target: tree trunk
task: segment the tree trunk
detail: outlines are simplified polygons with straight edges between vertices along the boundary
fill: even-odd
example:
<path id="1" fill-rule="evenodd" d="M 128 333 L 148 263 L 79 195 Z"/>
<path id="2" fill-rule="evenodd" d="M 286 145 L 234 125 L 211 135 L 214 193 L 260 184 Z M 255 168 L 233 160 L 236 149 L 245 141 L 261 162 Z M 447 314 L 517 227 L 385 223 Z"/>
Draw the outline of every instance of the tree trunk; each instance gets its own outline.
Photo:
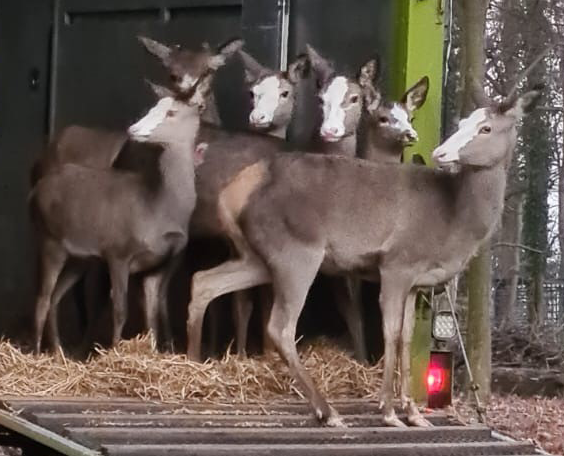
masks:
<path id="1" fill-rule="evenodd" d="M 509 246 L 496 248 L 495 252 L 497 257 L 495 305 L 495 324 L 498 329 L 514 326 L 518 287 L 521 265 L 521 250 L 517 245 L 521 243 L 523 199 L 524 195 L 524 183 L 519 171 L 519 163 L 523 160 L 520 153 L 520 148 L 517 146 L 510 167 L 507 185 L 505 203 L 501 226 L 498 233 L 497 241 Z M 490 63 L 503 78 L 498 78 L 498 83 L 506 94 L 510 91 L 515 76 L 522 64 L 522 56 L 514 50 L 521 44 L 518 38 L 521 27 L 519 20 L 505 12 L 512 9 L 513 0 L 498 0 L 499 9 L 497 20 L 501 25 L 498 45 L 502 48 L 501 58 Z M 491 47 L 496 47 L 492 42 Z"/>
<path id="2" fill-rule="evenodd" d="M 511 327 L 515 322 L 515 315 L 520 266 L 520 249 L 516 246 L 521 243 L 522 213 L 523 195 L 520 191 L 512 194 L 506 199 L 505 206 L 502 218 L 502 224 L 498 238 L 499 242 L 514 246 L 501 247 L 497 249 L 499 275 L 497 299 L 495 309 L 496 324 L 500 328 Z"/>
<path id="3" fill-rule="evenodd" d="M 491 343 L 490 320 L 490 295 L 491 273 L 491 256 L 488 242 L 480 251 L 477 257 L 471 261 L 467 274 L 468 298 L 467 331 L 466 341 L 469 360 L 475 383 L 479 386 L 478 395 L 482 401 L 488 402 L 491 391 Z M 471 386 L 467 380 L 466 390 Z"/>
<path id="4" fill-rule="evenodd" d="M 467 347 L 469 359 L 475 382 L 480 386 L 479 395 L 482 400 L 486 401 L 490 398 L 491 368 L 490 298 L 491 276 L 491 261 L 490 244 L 487 243 L 470 263 L 467 275 L 468 293 L 468 318 Z M 484 38 L 487 0 L 464 0 L 460 2 L 462 15 L 461 28 L 463 38 L 462 42 L 465 49 L 465 66 L 462 71 L 465 76 L 464 96 L 462 110 L 462 116 L 468 115 L 475 107 L 472 97 L 472 80 L 483 82 L 485 69 Z"/>

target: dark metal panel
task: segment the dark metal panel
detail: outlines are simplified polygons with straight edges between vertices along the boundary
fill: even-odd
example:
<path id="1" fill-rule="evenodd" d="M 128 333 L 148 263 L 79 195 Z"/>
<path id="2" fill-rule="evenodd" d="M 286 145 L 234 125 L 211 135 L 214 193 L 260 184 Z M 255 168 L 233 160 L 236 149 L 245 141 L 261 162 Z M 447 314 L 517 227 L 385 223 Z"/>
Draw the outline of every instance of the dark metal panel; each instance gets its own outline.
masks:
<path id="1" fill-rule="evenodd" d="M 242 21 L 242 28 L 243 34 L 246 44 L 246 50 L 256 58 L 264 65 L 270 68 L 278 68 L 280 59 L 280 37 L 282 17 L 282 4 L 281 0 L 245 0 L 244 5 Z"/>
<path id="2" fill-rule="evenodd" d="M 46 129 L 46 123 L 51 15 L 51 2 L 47 0 L 1 0 L 0 5 L 0 101 L 2 107 L 0 114 L 0 319 L 0 333 L 19 334 L 22 326 L 28 326 L 35 287 L 35 258 L 31 227 L 28 220 L 27 199 L 29 188 L 28 172 L 34 156 L 42 147 Z"/>

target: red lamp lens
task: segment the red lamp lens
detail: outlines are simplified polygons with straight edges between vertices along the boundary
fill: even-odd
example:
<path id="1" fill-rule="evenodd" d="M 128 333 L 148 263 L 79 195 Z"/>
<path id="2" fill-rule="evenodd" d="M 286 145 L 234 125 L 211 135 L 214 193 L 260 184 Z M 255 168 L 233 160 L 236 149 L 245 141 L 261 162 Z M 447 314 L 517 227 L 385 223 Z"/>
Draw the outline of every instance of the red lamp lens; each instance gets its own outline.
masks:
<path id="1" fill-rule="evenodd" d="M 429 370 L 427 378 L 427 387 L 428 393 L 432 393 L 441 391 L 444 383 L 445 373 L 441 368 L 431 367 Z"/>
<path id="2" fill-rule="evenodd" d="M 452 395 L 452 353 L 447 351 L 431 351 L 427 374 L 426 373 L 428 404 L 429 408 L 442 408 L 451 403 Z"/>

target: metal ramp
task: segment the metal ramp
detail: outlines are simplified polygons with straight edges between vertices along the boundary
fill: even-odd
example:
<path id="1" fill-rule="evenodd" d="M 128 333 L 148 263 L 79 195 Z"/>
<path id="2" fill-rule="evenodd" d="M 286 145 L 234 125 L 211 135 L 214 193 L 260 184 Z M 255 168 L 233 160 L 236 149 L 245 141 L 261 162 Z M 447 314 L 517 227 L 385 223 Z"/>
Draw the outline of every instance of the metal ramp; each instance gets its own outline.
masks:
<path id="1" fill-rule="evenodd" d="M 344 429 L 319 427 L 305 402 L 286 402 L 266 404 L 211 404 L 201 403 L 167 404 L 127 399 L 8 399 L 3 399 L 0 414 L 0 445 L 21 447 L 24 455 L 49 455 L 174 456 L 178 455 L 219 456 L 256 456 L 261 455 L 284 456 L 341 456 L 380 455 L 393 456 L 532 455 L 537 454 L 532 444 L 501 439 L 486 426 L 464 426 L 441 413 L 433 413 L 426 416 L 435 426 L 431 428 L 407 428 L 403 429 L 384 427 L 378 405 L 368 401 L 350 401 L 333 403 L 349 427 Z"/>

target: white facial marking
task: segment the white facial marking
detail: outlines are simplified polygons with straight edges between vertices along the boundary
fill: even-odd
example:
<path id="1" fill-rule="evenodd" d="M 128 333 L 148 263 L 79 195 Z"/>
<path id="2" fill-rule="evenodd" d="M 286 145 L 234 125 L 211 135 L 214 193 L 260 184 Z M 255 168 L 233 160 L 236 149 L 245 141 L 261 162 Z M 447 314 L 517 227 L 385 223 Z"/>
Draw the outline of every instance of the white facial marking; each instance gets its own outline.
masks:
<path id="1" fill-rule="evenodd" d="M 128 132 L 132 139 L 139 141 L 144 141 L 148 139 L 155 128 L 165 120 L 167 113 L 173 105 L 174 101 L 173 97 L 166 97 L 159 100 L 159 101 L 154 107 L 150 109 L 148 113 L 136 123 L 129 127 Z"/>
<path id="2" fill-rule="evenodd" d="M 274 118 L 274 114 L 279 104 L 280 96 L 280 80 L 275 76 L 270 76 L 265 78 L 258 84 L 253 87 L 252 90 L 254 97 L 254 106 L 250 116 L 250 122 L 256 126 L 262 126 L 270 124 Z"/>
<path id="3" fill-rule="evenodd" d="M 345 134 L 345 111 L 342 106 L 343 101 L 348 89 L 347 79 L 342 76 L 338 76 L 331 82 L 326 91 L 322 94 L 323 110 L 323 122 L 320 131 L 321 135 L 326 139 L 331 140 L 337 140 Z"/>
<path id="4" fill-rule="evenodd" d="M 190 89 L 195 83 L 197 79 L 188 74 L 185 74 L 182 78 L 178 84 L 178 86 L 182 91 L 186 91 Z"/>
<path id="5" fill-rule="evenodd" d="M 442 144 L 434 150 L 432 155 L 434 160 L 439 164 L 443 164 L 451 162 L 455 162 L 459 160 L 459 151 L 466 146 L 474 137 L 478 135 L 482 124 L 487 119 L 486 112 L 486 108 L 481 108 L 474 111 L 468 118 L 464 119 L 459 122 L 459 129 Z"/>
<path id="6" fill-rule="evenodd" d="M 407 111 L 395 102 L 390 112 L 391 122 L 391 127 L 403 133 L 408 133 L 417 139 L 417 134 L 411 124 Z"/>

